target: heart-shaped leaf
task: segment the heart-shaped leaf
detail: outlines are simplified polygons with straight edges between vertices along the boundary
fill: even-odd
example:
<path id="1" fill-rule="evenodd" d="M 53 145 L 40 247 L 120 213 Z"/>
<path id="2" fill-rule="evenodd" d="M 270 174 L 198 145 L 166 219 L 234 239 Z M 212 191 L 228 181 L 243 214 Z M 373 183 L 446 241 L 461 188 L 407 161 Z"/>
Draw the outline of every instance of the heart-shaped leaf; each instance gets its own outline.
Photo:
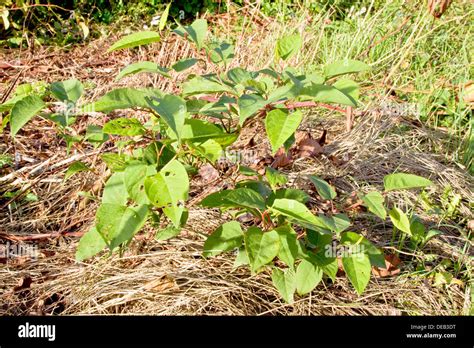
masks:
<path id="1" fill-rule="evenodd" d="M 302 260 L 298 266 L 296 272 L 296 289 L 299 295 L 304 295 L 309 293 L 318 285 L 322 278 L 323 272 L 321 268 L 317 265 L 313 263 L 306 260 Z"/>
<path id="2" fill-rule="evenodd" d="M 329 64 L 324 67 L 324 74 L 327 79 L 341 75 L 360 72 L 370 70 L 370 66 L 360 61 L 349 59 L 343 59 L 345 60 L 340 60 Z"/>
<path id="3" fill-rule="evenodd" d="M 265 128 L 269 139 L 271 144 L 273 153 L 276 153 L 281 146 L 285 143 L 285 141 L 291 137 L 297 129 L 301 122 L 303 118 L 303 114 L 299 111 L 294 112 L 291 114 L 280 109 L 275 109 L 268 113 L 265 119 Z"/>
<path id="4" fill-rule="evenodd" d="M 433 185 L 433 182 L 427 179 L 413 174 L 403 173 L 393 173 L 395 174 L 386 175 L 384 178 L 384 183 L 385 191 L 416 188 L 421 188 Z"/>
<path id="5" fill-rule="evenodd" d="M 373 213 L 379 217 L 384 221 L 387 215 L 387 214 L 386 210 L 384 206 L 384 198 L 380 193 L 376 191 L 373 191 L 368 193 L 361 198 L 368 210 Z"/>
<path id="6" fill-rule="evenodd" d="M 109 48 L 107 52 L 109 52 L 121 49 L 130 48 L 155 42 L 160 41 L 160 35 L 158 32 L 150 31 L 143 31 L 131 34 L 130 34 L 122 38 L 116 42 Z"/>
<path id="7" fill-rule="evenodd" d="M 94 256 L 98 253 L 106 248 L 107 244 L 103 238 L 98 232 L 95 226 L 86 233 L 81 237 L 75 256 L 76 260 L 80 262 L 81 261 L 88 259 Z"/>
<path id="8" fill-rule="evenodd" d="M 81 82 L 76 79 L 71 79 L 64 81 L 51 83 L 50 88 L 52 93 L 54 97 L 63 102 L 70 102 L 75 103 L 81 96 L 83 92 L 83 86 Z"/>
<path id="9" fill-rule="evenodd" d="M 280 246 L 278 233 L 273 230 L 265 233 L 256 227 L 251 227 L 246 232 L 244 237 L 245 247 L 249 260 L 251 266 L 252 272 L 257 272 L 264 266 L 271 262 L 278 254 Z"/>
<path id="10" fill-rule="evenodd" d="M 181 98 L 177 96 L 173 95 L 167 95 L 161 99 L 157 99 L 149 100 L 149 106 L 158 113 L 161 117 L 177 136 L 178 140 L 180 139 L 182 130 L 184 125 L 187 110 L 185 101 Z"/>
<path id="11" fill-rule="evenodd" d="M 276 46 L 275 54 L 277 58 L 280 58 L 284 60 L 288 60 L 293 56 L 301 49 L 302 43 L 302 37 L 298 34 L 294 34 L 278 39 Z"/>
<path id="12" fill-rule="evenodd" d="M 156 206 L 162 208 L 164 213 L 173 223 L 175 227 L 179 227 L 182 215 L 184 211 L 184 203 L 187 199 L 189 190 L 189 181 L 186 169 L 178 160 L 172 160 L 162 168 L 158 174 L 146 178 L 144 184 L 146 193 L 151 203 Z"/>
<path id="13" fill-rule="evenodd" d="M 390 218 L 394 226 L 399 230 L 408 234 L 409 235 L 411 235 L 410 222 L 408 216 L 402 211 L 398 208 L 394 207 L 389 213 Z"/>
<path id="14" fill-rule="evenodd" d="M 122 117 L 107 122 L 103 128 L 103 132 L 107 134 L 119 135 L 124 136 L 136 136 L 145 134 L 145 129 L 139 120 L 134 118 L 128 118 Z"/>
<path id="15" fill-rule="evenodd" d="M 242 245 L 244 235 L 241 228 L 239 223 L 235 221 L 231 221 L 223 224 L 218 228 L 209 236 L 204 245 L 203 256 L 206 257 L 218 255 L 218 254 L 238 248 Z"/>
<path id="16" fill-rule="evenodd" d="M 38 96 L 34 95 L 29 95 L 20 100 L 15 104 L 11 110 L 10 117 L 10 123 L 11 135 L 14 137 L 21 128 L 36 115 L 45 107 L 45 103 Z"/>
<path id="17" fill-rule="evenodd" d="M 296 289 L 296 278 L 294 270 L 290 268 L 291 269 L 282 270 L 278 268 L 274 268 L 272 272 L 272 282 L 277 290 L 284 300 L 286 302 L 290 304 L 294 303 L 294 293 Z"/>
<path id="18" fill-rule="evenodd" d="M 317 176 L 313 175 L 310 175 L 309 177 L 311 181 L 315 186 L 318 193 L 323 199 L 328 200 L 332 200 L 336 197 L 336 193 L 332 186 L 331 186 L 325 181 Z"/>

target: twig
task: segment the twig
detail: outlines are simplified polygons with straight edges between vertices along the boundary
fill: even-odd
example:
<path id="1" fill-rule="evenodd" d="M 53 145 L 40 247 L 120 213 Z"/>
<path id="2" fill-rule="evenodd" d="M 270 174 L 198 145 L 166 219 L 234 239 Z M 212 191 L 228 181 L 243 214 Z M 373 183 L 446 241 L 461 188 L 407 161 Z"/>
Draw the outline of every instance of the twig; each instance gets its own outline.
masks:
<path id="1" fill-rule="evenodd" d="M 13 241 L 29 241 L 46 239 L 53 238 L 57 238 L 62 236 L 75 237 L 81 237 L 86 233 L 83 231 L 79 232 L 58 232 L 38 234 L 21 236 L 15 235 L 11 235 L 3 233 L 0 233 L 0 238 Z"/>
<path id="2" fill-rule="evenodd" d="M 29 5 L 25 5 L 21 7 L 14 7 L 8 8 L 8 11 L 11 11 L 22 10 L 26 8 L 38 7 L 57 8 L 64 11 L 69 12 L 74 12 L 74 10 L 70 10 L 65 8 L 58 5 L 52 4 L 31 4 Z"/>
<path id="3" fill-rule="evenodd" d="M 346 110 L 346 131 L 349 132 L 351 131 L 353 126 L 354 120 L 354 115 L 352 107 L 348 106 Z"/>
<path id="4" fill-rule="evenodd" d="M 20 175 L 24 173 L 29 172 L 28 176 L 32 176 L 37 174 L 39 172 L 46 166 L 55 158 L 58 156 L 57 154 L 49 159 L 37 165 L 32 166 L 24 167 L 16 171 L 2 177 L 0 177 L 0 184 L 12 180 Z M 100 151 L 98 150 L 83 154 L 78 154 L 61 161 L 50 166 L 47 170 L 50 171 L 70 163 L 81 159 L 87 157 L 97 154 Z"/>

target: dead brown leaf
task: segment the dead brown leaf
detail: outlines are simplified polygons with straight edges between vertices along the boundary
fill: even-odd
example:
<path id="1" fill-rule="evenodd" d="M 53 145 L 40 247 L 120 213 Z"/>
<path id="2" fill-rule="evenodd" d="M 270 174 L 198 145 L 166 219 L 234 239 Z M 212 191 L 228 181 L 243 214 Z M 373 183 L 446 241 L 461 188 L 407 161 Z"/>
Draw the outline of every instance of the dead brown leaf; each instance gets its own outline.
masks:
<path id="1" fill-rule="evenodd" d="M 310 157 L 318 155 L 322 153 L 323 153 L 323 149 L 318 140 L 312 138 L 312 136 L 308 133 L 305 134 L 305 135 L 301 137 L 297 143 L 297 157 L 302 158 Z"/>
<path id="2" fill-rule="evenodd" d="M 283 147 L 276 152 L 273 163 L 272 162 L 271 167 L 276 168 L 284 167 L 290 165 L 293 159 L 292 156 L 290 152 L 286 153 Z"/>
<path id="3" fill-rule="evenodd" d="M 386 267 L 384 268 L 373 267 L 372 271 L 375 277 L 385 277 L 392 276 L 396 275 L 400 273 L 400 269 L 398 267 L 401 263 L 401 261 L 397 255 L 393 254 L 387 254 L 389 255 L 385 255 L 385 261 Z"/>
<path id="4" fill-rule="evenodd" d="M 151 281 L 145 284 L 143 288 L 148 291 L 154 292 L 158 292 L 162 293 L 172 289 L 176 289 L 179 287 L 178 286 L 175 281 L 171 276 L 166 275 Z"/>
<path id="5" fill-rule="evenodd" d="M 33 281 L 31 277 L 29 276 L 24 276 L 19 280 L 17 285 L 13 288 L 13 292 L 17 292 L 21 291 L 30 287 Z"/>
<path id="6" fill-rule="evenodd" d="M 198 172 L 202 180 L 201 184 L 208 184 L 214 181 L 219 178 L 219 172 L 211 165 L 207 163 L 208 164 L 205 164 L 199 168 Z"/>

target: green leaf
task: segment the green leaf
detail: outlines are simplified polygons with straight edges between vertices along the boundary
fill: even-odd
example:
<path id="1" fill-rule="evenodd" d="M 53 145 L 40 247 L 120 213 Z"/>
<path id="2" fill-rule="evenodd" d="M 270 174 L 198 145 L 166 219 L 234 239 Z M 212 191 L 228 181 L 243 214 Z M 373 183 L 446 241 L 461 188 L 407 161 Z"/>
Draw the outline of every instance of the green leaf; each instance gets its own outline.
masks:
<path id="1" fill-rule="evenodd" d="M 271 193 L 267 199 L 267 204 L 268 206 L 272 206 L 274 202 L 275 199 L 281 199 L 285 198 L 291 200 L 295 200 L 301 203 L 305 204 L 309 200 L 309 196 L 304 191 L 297 189 L 288 188 L 286 189 L 280 189 L 273 193 L 274 192 Z"/>
<path id="2" fill-rule="evenodd" d="M 128 202 L 128 194 L 124 182 L 124 172 L 116 172 L 106 182 L 102 196 L 102 203 L 106 203 L 124 205 Z"/>
<path id="3" fill-rule="evenodd" d="M 322 279 L 323 273 L 322 269 L 317 265 L 313 263 L 306 260 L 302 260 L 298 266 L 296 272 L 296 289 L 299 295 L 303 296 L 309 293 L 319 284 Z"/>
<path id="4" fill-rule="evenodd" d="M 263 198 L 260 194 L 253 190 L 246 188 L 237 188 L 239 189 L 232 190 L 226 194 L 225 198 L 225 202 L 232 204 L 235 206 L 253 209 L 258 209 L 262 211 L 265 210 L 265 202 Z"/>
<path id="5" fill-rule="evenodd" d="M 230 190 L 223 190 L 211 194 L 205 197 L 200 203 L 201 206 L 209 208 L 232 206 L 232 204 L 226 200 L 227 195 L 232 191 Z"/>
<path id="6" fill-rule="evenodd" d="M 96 227 L 98 231 L 109 242 L 109 248 L 112 250 L 121 244 L 129 240 L 139 231 L 146 221 L 149 210 L 147 205 L 142 205 L 134 207 L 128 207 L 123 205 L 107 203 L 103 203 L 97 211 L 96 218 Z"/>
<path id="7" fill-rule="evenodd" d="M 272 282 L 277 290 L 284 300 L 286 302 L 290 304 L 294 303 L 294 293 L 296 289 L 296 278 L 294 270 L 290 268 L 291 269 L 282 270 L 278 268 L 274 268 L 272 272 Z"/>
<path id="8" fill-rule="evenodd" d="M 333 200 L 336 196 L 337 195 L 335 191 L 332 186 L 331 186 L 324 180 L 314 175 L 310 175 L 309 178 L 316 188 L 316 189 L 318 193 L 323 199 L 328 200 Z"/>
<path id="9" fill-rule="evenodd" d="M 224 132 L 218 127 L 214 124 L 210 122 L 198 119 L 186 119 L 181 133 L 181 139 L 186 140 L 190 140 L 194 142 L 203 142 L 209 139 L 223 138 L 229 134 Z"/>
<path id="10" fill-rule="evenodd" d="M 164 96 L 163 92 L 158 89 L 152 88 L 132 89 L 134 88 L 118 88 L 104 95 L 95 102 L 86 105 L 81 108 L 83 112 L 102 112 L 107 113 L 117 109 L 125 109 L 137 107 L 150 108 L 146 98 L 156 97 L 160 98 Z"/>
<path id="11" fill-rule="evenodd" d="M 347 74 L 360 72 L 370 70 L 370 66 L 360 61 L 348 59 L 337 61 L 327 65 L 324 68 L 324 74 L 327 79 L 337 76 Z"/>
<path id="12" fill-rule="evenodd" d="M 384 178 L 384 185 L 385 191 L 416 188 L 421 188 L 433 185 L 433 182 L 425 178 L 416 175 L 404 173 L 393 173 L 395 174 L 386 175 Z"/>
<path id="13" fill-rule="evenodd" d="M 275 212 L 287 216 L 291 220 L 296 223 L 304 227 L 312 229 L 319 229 L 323 228 L 329 231 L 330 229 L 321 218 L 314 216 L 310 211 L 304 204 L 292 199 L 275 199 L 271 208 L 270 209 Z"/>
<path id="14" fill-rule="evenodd" d="M 297 129 L 303 119 L 303 115 L 301 111 L 297 111 L 291 114 L 280 109 L 274 109 L 267 114 L 265 121 L 265 129 L 271 144 L 273 153 L 276 153 L 281 146 L 285 143 L 285 141 L 291 137 Z"/>
<path id="15" fill-rule="evenodd" d="M 357 105 L 353 99 L 353 98 L 347 95 L 338 89 L 332 86 L 321 84 L 312 84 L 304 88 L 303 88 L 301 92 L 301 96 L 308 97 L 313 100 L 317 102 L 328 103 L 333 103 L 351 106 L 356 107 Z"/>
<path id="16" fill-rule="evenodd" d="M 188 69 L 196 64 L 199 60 L 195 58 L 185 58 L 187 59 L 183 59 L 175 63 L 172 67 L 176 72 L 180 72 Z"/>
<path id="17" fill-rule="evenodd" d="M 223 63 L 226 64 L 230 62 L 234 56 L 234 46 L 226 42 L 222 42 L 218 43 L 213 43 L 208 46 L 209 50 L 208 49 L 208 54 L 211 61 L 215 64 Z"/>
<path id="18" fill-rule="evenodd" d="M 186 32 L 187 38 L 194 42 L 197 46 L 198 50 L 202 48 L 207 34 L 207 21 L 204 19 L 196 19 L 191 25 L 187 26 L 181 26 L 173 31 L 184 38 Z"/>
<path id="19" fill-rule="evenodd" d="M 98 232 L 95 226 L 86 233 L 80 238 L 79 244 L 77 248 L 75 256 L 76 260 L 80 262 L 84 260 L 88 259 L 94 256 L 103 250 L 107 247 L 107 245 L 103 238 Z"/>
<path id="20" fill-rule="evenodd" d="M 338 263 L 336 257 L 326 255 L 326 250 L 322 250 L 317 253 L 313 253 L 309 252 L 308 254 L 310 262 L 314 263 L 322 268 L 323 273 L 327 275 L 333 282 L 336 280 L 336 276 L 338 271 Z"/>
<path id="21" fill-rule="evenodd" d="M 389 213 L 390 218 L 394 226 L 399 230 L 406 233 L 411 236 L 410 222 L 408 216 L 402 211 L 398 208 L 394 207 Z"/>
<path id="22" fill-rule="evenodd" d="M 34 95 L 29 95 L 18 101 L 13 107 L 11 111 L 10 117 L 10 121 L 11 135 L 14 137 L 21 128 L 36 115 L 42 110 L 45 106 L 44 102 L 38 96 Z"/>
<path id="23" fill-rule="evenodd" d="M 265 171 L 265 175 L 269 184 L 273 191 L 274 191 L 279 187 L 285 185 L 287 182 L 287 177 L 283 174 L 281 173 L 277 170 L 270 167 L 267 167 Z"/>
<path id="24" fill-rule="evenodd" d="M 279 243 L 279 236 L 276 231 L 262 232 L 258 227 L 251 227 L 246 232 L 244 237 L 245 247 L 251 267 L 252 272 L 256 272 L 264 266 L 272 261 L 278 254 L 280 246 Z"/>
<path id="25" fill-rule="evenodd" d="M 103 132 L 107 134 L 119 135 L 124 136 L 136 136 L 145 134 L 145 129 L 139 120 L 135 118 L 128 118 L 122 117 L 107 122 L 103 128 Z"/>
<path id="26" fill-rule="evenodd" d="M 253 79 L 256 77 L 257 73 L 251 72 L 239 67 L 238 67 L 230 69 L 227 73 L 227 77 L 232 83 L 237 84 L 244 84 L 249 80 Z"/>
<path id="27" fill-rule="evenodd" d="M 211 162 L 212 163 L 214 163 L 222 157 L 223 151 L 222 147 L 216 140 L 212 139 L 209 139 L 204 142 L 198 145 L 194 143 L 189 143 L 190 147 L 195 148 L 201 156 L 205 158 Z"/>
<path id="28" fill-rule="evenodd" d="M 423 223 L 417 218 L 413 218 L 410 224 L 411 238 L 412 245 L 416 246 L 423 243 L 423 241 L 426 231 L 426 229 Z"/>
<path id="29" fill-rule="evenodd" d="M 371 265 L 376 266 L 382 268 L 386 267 L 384 254 L 381 250 L 374 245 L 368 240 L 360 234 L 353 232 L 344 232 L 341 237 L 341 244 L 349 246 L 360 245 L 360 251 L 368 255 L 370 260 Z"/>
<path id="30" fill-rule="evenodd" d="M 159 241 L 162 241 L 170 239 L 176 236 L 181 232 L 181 228 L 180 227 L 176 227 L 172 225 L 170 226 L 168 226 L 162 230 L 157 232 L 155 236 L 155 239 Z"/>
<path id="31" fill-rule="evenodd" d="M 441 231 L 433 229 L 430 229 L 426 235 L 425 235 L 423 240 L 423 244 L 426 244 L 429 240 L 438 235 L 441 235 L 442 233 Z"/>
<path id="32" fill-rule="evenodd" d="M 151 43 L 160 41 L 160 35 L 158 32 L 150 31 L 143 31 L 131 34 L 130 34 L 122 38 L 116 42 L 109 48 L 107 52 L 115 51 L 116 50 L 135 47 Z"/>
<path id="33" fill-rule="evenodd" d="M 346 214 L 341 213 L 330 216 L 326 216 L 322 214 L 319 215 L 319 218 L 323 221 L 324 221 L 326 225 L 330 230 L 334 232 L 339 233 L 343 231 L 348 228 L 351 224 L 351 222 Z"/>
<path id="34" fill-rule="evenodd" d="M 74 175 L 79 172 L 87 171 L 91 170 L 86 164 L 80 161 L 77 161 L 75 162 L 69 166 L 66 172 L 64 177 L 64 181 L 68 180 L 68 179 Z"/>
<path id="35" fill-rule="evenodd" d="M 238 188 L 245 188 L 250 189 L 258 193 L 265 199 L 269 196 L 272 191 L 269 188 L 264 181 L 258 180 L 244 180 L 239 182 L 237 182 L 235 187 Z"/>
<path id="36" fill-rule="evenodd" d="M 155 110 L 166 123 L 174 132 L 179 140 L 181 135 L 182 130 L 184 125 L 187 110 L 185 101 L 181 98 L 177 96 L 173 95 L 167 95 L 162 99 L 157 99 L 149 100 L 149 104 L 151 108 Z M 157 100 L 159 103 L 155 104 Z"/>
<path id="37" fill-rule="evenodd" d="M 336 88 L 352 99 L 353 103 L 356 104 L 359 98 L 359 85 L 355 82 L 354 81 L 349 79 L 341 78 L 336 81 L 332 86 Z"/>
<path id="38" fill-rule="evenodd" d="M 306 236 L 308 241 L 317 248 L 318 251 L 324 250 L 326 246 L 332 242 L 332 236 L 331 234 L 327 234 L 321 233 L 317 231 L 308 229 L 306 232 Z"/>
<path id="39" fill-rule="evenodd" d="M 151 204 L 144 190 L 144 182 L 147 177 L 156 174 L 156 168 L 152 165 L 148 165 L 141 163 L 137 163 L 135 164 L 131 164 L 126 166 L 124 173 L 123 182 L 129 196 L 132 200 L 138 204 Z"/>
<path id="40" fill-rule="evenodd" d="M 246 119 L 250 118 L 257 112 L 270 102 L 264 99 L 258 94 L 244 94 L 238 99 L 237 104 L 239 108 L 239 125 L 242 126 Z"/>
<path id="41" fill-rule="evenodd" d="M 76 79 L 70 79 L 65 81 L 59 82 L 55 82 L 51 83 L 50 88 L 52 93 L 54 97 L 63 102 L 68 102 L 76 103 L 81 96 L 83 92 L 83 86 L 81 82 Z"/>
<path id="42" fill-rule="evenodd" d="M 233 265 L 233 269 L 235 269 L 243 265 L 247 265 L 249 264 L 249 260 L 246 252 L 245 247 L 240 247 L 242 248 L 239 248 L 236 258 Z"/>
<path id="43" fill-rule="evenodd" d="M 189 179 L 185 168 L 178 160 L 173 160 L 164 166 L 158 174 L 146 178 L 144 184 L 146 193 L 152 204 L 163 209 L 163 211 L 173 223 L 176 227 L 180 226 L 181 217 L 184 211 L 184 203 L 187 199 L 189 190 Z"/>
<path id="44" fill-rule="evenodd" d="M 189 96 L 199 94 L 207 94 L 228 92 L 231 93 L 235 93 L 235 91 L 230 87 L 226 85 L 219 82 L 213 81 L 208 78 L 205 78 L 201 76 L 197 76 L 183 83 L 183 96 Z"/>
<path id="45" fill-rule="evenodd" d="M 279 87 L 271 92 L 268 97 L 268 102 L 271 103 L 283 100 L 289 100 L 294 98 L 298 96 L 302 93 L 303 89 L 302 85 L 300 84 L 296 84 L 292 82 L 291 82 Z"/>
<path id="46" fill-rule="evenodd" d="M 170 5 L 171 7 L 172 2 L 169 2 L 162 14 L 160 18 L 159 25 L 159 31 L 161 31 L 165 28 L 169 13 Z"/>
<path id="47" fill-rule="evenodd" d="M 278 258 L 291 268 L 293 268 L 297 255 L 298 257 L 299 247 L 296 233 L 289 225 L 283 225 L 285 226 L 280 226 L 274 229 L 279 235 L 280 247 L 278 253 Z"/>
<path id="48" fill-rule="evenodd" d="M 175 151 L 173 150 L 171 146 L 163 144 L 162 142 L 157 141 L 149 144 L 145 149 L 143 154 L 143 158 L 147 163 L 155 165 L 156 167 L 160 169 L 174 158 L 176 155 Z"/>
<path id="49" fill-rule="evenodd" d="M 238 248 L 242 245 L 244 235 L 241 228 L 239 223 L 235 221 L 231 221 L 223 224 L 218 228 L 209 236 L 204 245 L 203 255 L 206 259 L 206 257 L 218 255 L 218 254 Z"/>
<path id="50" fill-rule="evenodd" d="M 368 210 L 384 220 L 386 219 L 387 214 L 386 210 L 384 206 L 384 198 L 380 193 L 376 191 L 373 191 L 368 193 L 361 198 Z"/>
<path id="51" fill-rule="evenodd" d="M 260 175 L 256 171 L 249 167 L 241 165 L 240 164 L 238 169 L 240 173 L 246 176 L 256 176 Z"/>
<path id="52" fill-rule="evenodd" d="M 101 154 L 101 158 L 106 164 L 109 169 L 113 172 L 118 172 L 123 171 L 126 167 L 126 157 L 124 154 L 110 153 L 103 153 L 105 154 Z"/>
<path id="53" fill-rule="evenodd" d="M 287 60 L 293 56 L 301 49 L 302 43 L 302 37 L 298 34 L 294 34 L 278 39 L 276 46 L 276 52 L 275 50 L 276 57 L 285 60 Z"/>
<path id="54" fill-rule="evenodd" d="M 86 130 L 86 134 L 83 140 L 87 140 L 95 146 L 97 146 L 103 143 L 109 139 L 109 136 L 103 132 L 103 128 L 97 125 L 89 125 Z"/>
<path id="55" fill-rule="evenodd" d="M 5 31 L 9 29 L 10 25 L 10 22 L 8 18 L 9 14 L 9 12 L 6 8 L 2 8 L 2 11 L 0 17 L 2 17 L 4 29 Z"/>
<path id="56" fill-rule="evenodd" d="M 130 75 L 135 74 L 148 72 L 146 73 L 158 73 L 168 78 L 172 77 L 168 73 L 169 69 L 164 68 L 153 62 L 147 61 L 142 61 L 140 62 L 133 63 L 123 68 L 114 80 L 118 81 L 123 78 Z"/>
<path id="57" fill-rule="evenodd" d="M 361 295 L 365 289 L 369 282 L 371 273 L 371 265 L 370 260 L 368 255 L 364 253 L 355 253 L 343 257 L 342 260 L 343 267 L 351 283 L 354 287 L 358 294 Z"/>

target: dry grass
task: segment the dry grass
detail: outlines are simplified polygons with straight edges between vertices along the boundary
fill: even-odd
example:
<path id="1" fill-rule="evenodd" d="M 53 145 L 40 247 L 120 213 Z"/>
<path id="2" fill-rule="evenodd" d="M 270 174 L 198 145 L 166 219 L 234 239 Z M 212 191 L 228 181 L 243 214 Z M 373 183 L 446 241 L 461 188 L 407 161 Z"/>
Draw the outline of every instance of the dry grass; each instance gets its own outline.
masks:
<path id="1" fill-rule="evenodd" d="M 338 277 L 335 283 L 326 280 L 310 296 L 296 299 L 294 306 L 283 303 L 272 285 L 268 271 L 253 277 L 245 268 L 232 269 L 233 259 L 227 255 L 205 260 L 200 255 L 205 235 L 226 219 L 214 211 L 192 208 L 187 229 L 177 238 L 164 242 L 146 239 L 153 231 L 146 229 L 123 257 L 102 255 L 90 262 L 78 263 L 73 260 L 78 240 L 70 235 L 84 233 L 93 223 L 97 202 L 78 195 L 82 190 L 99 193 L 107 172 L 95 149 L 85 144 L 78 144 L 71 155 L 94 166 L 94 172 L 80 173 L 65 183 L 62 179 L 71 157 L 66 154 L 65 144 L 57 135 L 51 123 L 39 118 L 29 123 L 13 144 L 8 141 L 0 146 L 1 150 L 17 156 L 17 167 L 7 180 L 0 179 L 0 189 L 4 191 L 16 189 L 36 194 L 40 201 L 14 207 L 10 204 L 0 211 L 0 237 L 5 240 L 20 236 L 48 233 L 66 234 L 53 238 L 36 240 L 40 253 L 38 260 L 14 259 L 0 267 L 0 315 L 23 314 L 147 314 L 167 315 L 206 314 L 247 315 L 437 315 L 468 314 L 471 307 L 470 296 L 471 242 L 463 229 L 467 221 L 472 219 L 473 180 L 464 170 L 444 157 L 433 153 L 433 148 L 443 146 L 448 136 L 393 115 L 383 115 L 372 107 L 368 107 L 357 119 L 355 128 L 349 133 L 343 133 L 344 121 L 335 115 L 310 113 L 305 127 L 318 137 L 323 128 L 328 129 L 328 143 L 324 155 L 315 159 L 298 159 L 285 172 L 289 173 L 291 185 L 311 189 L 302 177 L 306 174 L 318 174 L 329 180 L 337 189 L 341 202 L 355 191 L 380 187 L 383 176 L 396 170 L 414 173 L 429 177 L 437 183 L 437 189 L 431 193 L 434 199 L 447 184 L 464 197 L 458 209 L 460 217 L 456 221 L 435 219 L 417 208 L 416 212 L 433 226 L 442 222 L 443 235 L 428 244 L 426 254 L 434 255 L 434 261 L 427 260 L 423 254 L 409 255 L 401 251 L 402 265 L 400 274 L 389 278 L 373 278 L 362 297 L 357 296 L 345 277 Z M 80 47 L 68 52 L 24 52 L 17 58 L 17 52 L 7 53 L 10 60 L 26 67 L 21 73 L 22 82 L 40 80 L 51 81 L 73 77 L 89 82 L 95 88 L 90 88 L 85 100 L 89 101 L 118 86 L 153 86 L 171 92 L 182 76 L 177 75 L 171 83 L 162 78 L 145 75 L 131 76 L 119 82 L 112 81 L 118 69 L 134 61 L 151 59 L 164 66 L 190 54 L 192 49 L 184 40 L 169 37 L 162 46 L 156 45 L 131 52 L 118 52 L 104 58 L 104 51 L 111 39 L 93 42 L 85 48 Z M 259 63 L 272 56 L 273 38 L 279 35 L 276 24 L 269 22 L 250 36 L 242 35 L 236 45 L 236 62 L 252 69 L 263 68 Z M 391 242 L 392 230 L 390 224 L 377 224 L 363 213 L 354 215 L 354 230 L 362 233 L 388 252 L 397 250 Z M 445 258 L 462 265 L 459 275 L 463 282 L 446 286 L 434 286 L 431 278 L 415 270 L 418 263 L 425 262 L 428 270 Z M 73 126 L 80 135 L 91 122 L 102 124 L 112 115 L 90 115 Z M 391 194 L 389 199 L 403 207 L 411 207 L 416 200 L 415 193 Z M 1 90 L 5 91 L 15 75 L 5 76 Z M 228 20 L 224 17 L 216 19 L 224 29 Z M 323 210 L 313 198 L 313 208 Z M 133 116 L 142 118 L 147 116 L 136 112 Z"/>

